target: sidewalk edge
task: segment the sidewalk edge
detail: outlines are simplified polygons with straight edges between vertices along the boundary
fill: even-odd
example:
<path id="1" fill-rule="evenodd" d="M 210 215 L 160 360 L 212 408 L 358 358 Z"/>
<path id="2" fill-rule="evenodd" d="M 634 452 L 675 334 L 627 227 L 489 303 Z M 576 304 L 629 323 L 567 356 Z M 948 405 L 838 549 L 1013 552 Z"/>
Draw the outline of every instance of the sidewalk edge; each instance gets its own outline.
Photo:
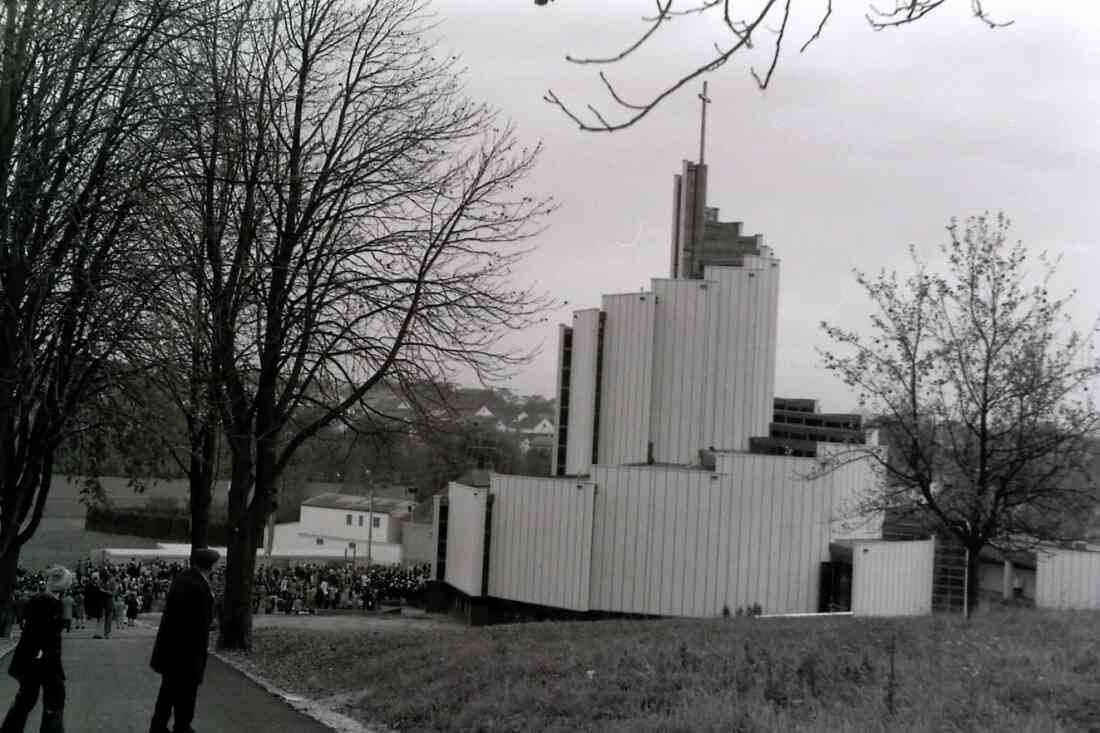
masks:
<path id="1" fill-rule="evenodd" d="M 392 729 L 378 725 L 366 725 L 354 719 L 333 710 L 315 701 L 285 691 L 238 662 L 234 656 L 211 650 L 210 654 L 297 711 L 328 727 L 337 733 L 394 733 Z"/>

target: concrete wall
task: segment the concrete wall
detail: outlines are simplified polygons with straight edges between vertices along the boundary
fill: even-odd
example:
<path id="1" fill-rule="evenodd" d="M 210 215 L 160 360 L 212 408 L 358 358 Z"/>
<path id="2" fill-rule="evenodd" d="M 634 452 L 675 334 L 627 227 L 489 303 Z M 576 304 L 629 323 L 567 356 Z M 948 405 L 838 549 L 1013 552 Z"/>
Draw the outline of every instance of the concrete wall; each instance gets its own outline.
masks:
<path id="1" fill-rule="evenodd" d="M 1044 608 L 1100 610 L 1100 552 L 1051 549 L 1037 551 L 1036 606 Z"/>
<path id="2" fill-rule="evenodd" d="M 852 613 L 858 616 L 893 616 L 930 614 L 932 609 L 932 595 L 934 540 L 904 542 L 860 541 L 853 544 Z"/>
<path id="3" fill-rule="evenodd" d="M 434 546 L 433 524 L 417 523 L 406 521 L 404 524 L 402 540 L 403 554 L 403 563 L 410 564 L 432 563 L 434 555 Z"/>
<path id="4" fill-rule="evenodd" d="M 491 486 L 493 498 L 488 595 L 526 603 L 582 611 L 589 609 L 592 538 L 595 484 L 571 479 L 492 475 Z"/>

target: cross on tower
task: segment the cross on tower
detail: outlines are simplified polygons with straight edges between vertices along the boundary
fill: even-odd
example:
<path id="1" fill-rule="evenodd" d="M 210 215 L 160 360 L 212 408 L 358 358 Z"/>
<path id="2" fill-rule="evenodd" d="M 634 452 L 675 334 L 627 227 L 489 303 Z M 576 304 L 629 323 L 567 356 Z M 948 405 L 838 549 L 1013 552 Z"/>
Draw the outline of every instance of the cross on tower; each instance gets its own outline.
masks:
<path id="1" fill-rule="evenodd" d="M 701 94 L 697 95 L 701 102 L 702 107 L 701 118 L 701 129 L 699 149 L 699 165 L 704 164 L 705 137 L 706 133 L 706 110 L 707 106 L 711 101 L 707 95 L 707 82 L 704 80 Z"/>

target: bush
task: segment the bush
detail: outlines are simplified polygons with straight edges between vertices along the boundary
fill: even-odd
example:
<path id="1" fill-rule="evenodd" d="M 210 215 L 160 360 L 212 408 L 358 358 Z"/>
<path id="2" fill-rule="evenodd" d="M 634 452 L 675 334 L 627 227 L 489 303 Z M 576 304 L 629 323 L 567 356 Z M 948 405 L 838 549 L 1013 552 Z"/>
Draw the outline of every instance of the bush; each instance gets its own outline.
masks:
<path id="1" fill-rule="evenodd" d="M 110 534 L 117 534 L 180 542 L 191 542 L 191 523 L 190 514 L 178 509 L 168 511 L 164 509 L 150 506 L 115 509 L 92 505 L 87 508 L 85 520 L 85 529 Z M 225 545 L 228 537 L 227 525 L 212 522 L 209 531 L 209 543 L 216 545 Z"/>

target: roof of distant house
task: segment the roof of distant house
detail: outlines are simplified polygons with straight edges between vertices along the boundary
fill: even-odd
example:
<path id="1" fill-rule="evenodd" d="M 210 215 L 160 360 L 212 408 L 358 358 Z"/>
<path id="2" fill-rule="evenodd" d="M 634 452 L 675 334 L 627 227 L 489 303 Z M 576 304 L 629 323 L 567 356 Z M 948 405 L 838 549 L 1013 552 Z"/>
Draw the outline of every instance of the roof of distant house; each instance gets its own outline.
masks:
<path id="1" fill-rule="evenodd" d="M 553 416 L 548 414 L 535 414 L 529 415 L 523 420 L 518 422 L 515 426 L 518 431 L 522 432 L 534 430 L 544 419 L 553 425 Z"/>
<path id="2" fill-rule="evenodd" d="M 302 502 L 301 506 L 350 511 L 357 511 L 383 513 L 392 514 L 409 512 L 415 508 L 416 502 L 382 497 L 375 497 L 372 502 L 370 497 L 333 493 L 326 493 L 314 497 Z"/>
<path id="3" fill-rule="evenodd" d="M 369 487 L 333 482 L 307 481 L 304 486 L 304 495 L 309 498 L 317 497 L 328 494 L 345 495 L 350 495 L 362 497 L 373 495 L 377 502 L 383 498 L 397 500 L 407 504 L 410 500 L 415 500 L 416 488 L 406 484 L 397 484 L 380 481 L 373 481 Z"/>

